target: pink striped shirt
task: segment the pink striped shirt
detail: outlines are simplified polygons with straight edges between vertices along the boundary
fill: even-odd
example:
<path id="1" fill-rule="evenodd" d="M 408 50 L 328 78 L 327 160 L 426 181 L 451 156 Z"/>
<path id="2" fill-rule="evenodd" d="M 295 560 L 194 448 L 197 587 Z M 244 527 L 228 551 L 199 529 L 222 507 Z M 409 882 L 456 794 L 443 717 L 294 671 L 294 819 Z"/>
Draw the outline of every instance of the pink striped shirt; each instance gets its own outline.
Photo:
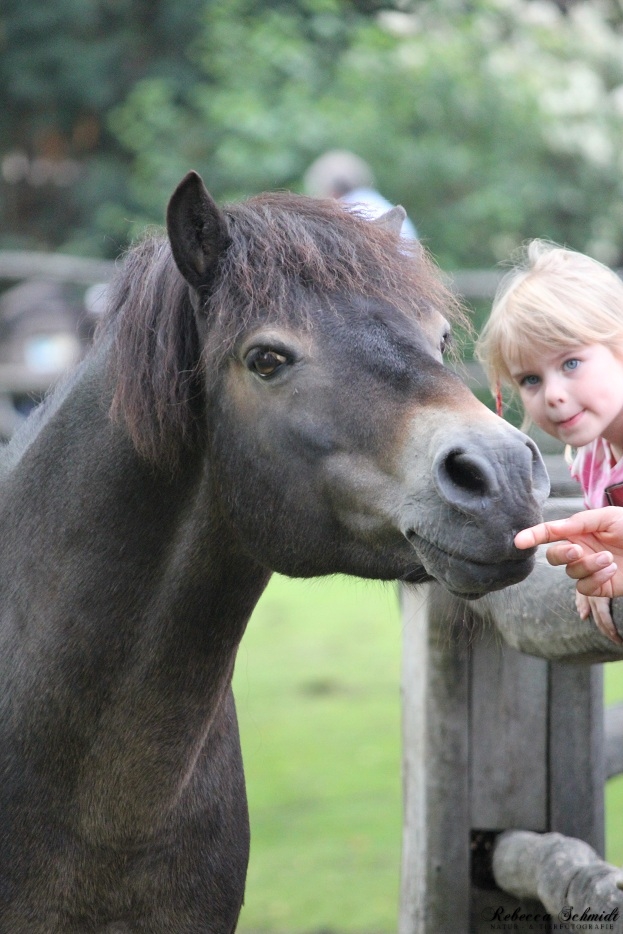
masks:
<path id="1" fill-rule="evenodd" d="M 580 482 L 584 495 L 585 508 L 599 508 L 610 504 L 605 493 L 605 488 L 618 483 L 623 483 L 623 457 L 616 463 L 609 444 L 601 436 L 578 450 L 570 466 L 571 475 Z"/>

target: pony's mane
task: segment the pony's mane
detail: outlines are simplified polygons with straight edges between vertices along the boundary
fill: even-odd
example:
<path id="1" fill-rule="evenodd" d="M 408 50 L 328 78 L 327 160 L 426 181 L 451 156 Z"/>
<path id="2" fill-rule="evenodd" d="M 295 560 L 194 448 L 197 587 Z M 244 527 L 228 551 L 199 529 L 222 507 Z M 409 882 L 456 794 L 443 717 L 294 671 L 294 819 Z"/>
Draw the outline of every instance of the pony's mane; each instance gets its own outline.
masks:
<path id="1" fill-rule="evenodd" d="M 397 239 L 394 233 L 336 202 L 274 192 L 224 207 L 231 243 L 219 263 L 214 288 L 206 300 L 207 341 L 201 348 L 187 285 L 174 263 L 168 240 L 160 234 L 145 237 L 127 255 L 111 291 L 111 303 L 99 334 L 114 332 L 114 347 L 110 357 L 114 391 L 112 413 L 123 418 L 137 449 L 152 462 L 175 466 L 184 448 L 196 440 L 205 385 L 204 370 L 213 374 L 235 345 L 240 334 L 253 323 L 268 319 L 278 325 L 289 323 L 305 328 L 314 303 L 308 300 L 315 295 L 326 303 L 346 294 L 388 301 L 406 315 L 424 315 L 431 306 L 454 318 L 460 312 L 458 303 L 442 282 L 437 270 L 420 243 Z"/>

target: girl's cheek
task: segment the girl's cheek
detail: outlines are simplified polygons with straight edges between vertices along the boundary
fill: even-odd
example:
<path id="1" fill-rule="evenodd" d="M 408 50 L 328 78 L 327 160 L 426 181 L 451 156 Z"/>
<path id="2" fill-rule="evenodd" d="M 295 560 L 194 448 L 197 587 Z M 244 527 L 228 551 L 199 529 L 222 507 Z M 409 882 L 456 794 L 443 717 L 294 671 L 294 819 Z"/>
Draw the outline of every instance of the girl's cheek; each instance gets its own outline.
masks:
<path id="1" fill-rule="evenodd" d="M 530 417 L 531 421 L 544 431 L 554 437 L 559 437 L 552 429 L 551 423 L 544 413 L 543 408 L 538 399 L 535 395 L 529 396 L 522 397 L 525 412 Z"/>
<path id="2" fill-rule="evenodd" d="M 563 440 L 555 429 L 550 421 L 539 406 L 535 411 L 529 413 L 533 423 L 547 434 L 559 440 Z"/>
<path id="3" fill-rule="evenodd" d="M 520 399 L 525 410 L 532 418 L 538 409 L 537 403 L 534 395 L 525 391 L 520 391 Z"/>

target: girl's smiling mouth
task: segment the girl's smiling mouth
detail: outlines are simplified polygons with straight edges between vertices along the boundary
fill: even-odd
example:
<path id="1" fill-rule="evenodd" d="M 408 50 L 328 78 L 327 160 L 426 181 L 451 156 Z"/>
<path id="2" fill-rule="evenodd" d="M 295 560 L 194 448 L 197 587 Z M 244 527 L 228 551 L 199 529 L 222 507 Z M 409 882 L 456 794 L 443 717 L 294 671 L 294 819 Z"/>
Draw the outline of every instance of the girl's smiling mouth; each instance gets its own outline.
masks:
<path id="1" fill-rule="evenodd" d="M 584 414 L 585 410 L 583 409 L 579 411 L 579 412 L 567 419 L 556 423 L 557 430 L 564 430 L 575 427 L 575 426 L 580 420 Z"/>

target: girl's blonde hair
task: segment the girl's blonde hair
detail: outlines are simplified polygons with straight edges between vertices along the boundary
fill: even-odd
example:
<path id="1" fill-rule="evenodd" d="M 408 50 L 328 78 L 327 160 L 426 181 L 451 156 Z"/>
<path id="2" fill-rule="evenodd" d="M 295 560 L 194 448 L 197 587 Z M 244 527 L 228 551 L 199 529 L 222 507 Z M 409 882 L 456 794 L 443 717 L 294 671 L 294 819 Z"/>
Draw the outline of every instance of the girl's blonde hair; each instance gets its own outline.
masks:
<path id="1" fill-rule="evenodd" d="M 477 342 L 475 353 L 485 368 L 491 387 L 496 391 L 504 384 L 514 386 L 510 366 L 528 367 L 535 352 L 579 345 L 606 344 L 613 350 L 623 351 L 623 282 L 612 270 L 586 255 L 538 239 L 530 242 L 524 247 L 512 270 L 506 274 L 498 286 L 490 315 Z"/>

